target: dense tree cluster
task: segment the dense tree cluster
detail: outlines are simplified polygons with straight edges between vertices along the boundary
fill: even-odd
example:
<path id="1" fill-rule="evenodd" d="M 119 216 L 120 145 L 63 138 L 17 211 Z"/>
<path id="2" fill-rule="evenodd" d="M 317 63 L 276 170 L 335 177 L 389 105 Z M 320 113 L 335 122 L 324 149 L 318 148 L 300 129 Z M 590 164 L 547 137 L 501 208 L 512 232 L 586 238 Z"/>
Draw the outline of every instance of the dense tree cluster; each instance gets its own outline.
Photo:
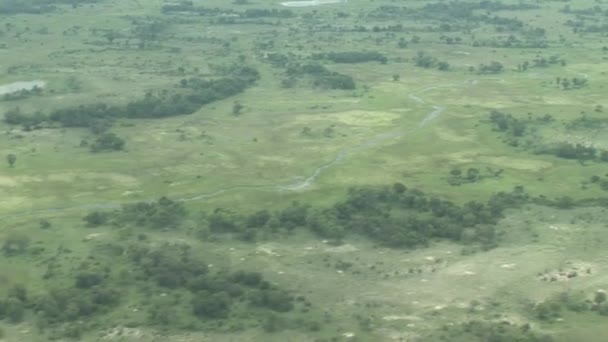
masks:
<path id="1" fill-rule="evenodd" d="M 99 249 L 69 273 L 70 282 L 56 278 L 56 272 L 45 278 L 45 290 L 32 296 L 24 285 L 13 286 L 4 298 L 0 298 L 0 318 L 15 323 L 21 322 L 29 312 L 37 317 L 39 329 L 47 331 L 56 338 L 79 338 L 82 333 L 93 326 L 93 319 L 121 307 L 125 293 L 135 294 L 139 301 L 136 305 L 147 313 L 144 320 L 135 320 L 139 325 L 173 327 L 185 329 L 221 327 L 222 323 L 215 325 L 210 323 L 232 319 L 239 321 L 245 311 L 264 316 L 274 312 L 286 313 L 293 310 L 297 303 L 293 295 L 265 280 L 261 273 L 249 271 L 234 271 L 222 266 L 210 268 L 205 260 L 188 245 L 167 243 L 157 246 L 142 241 L 134 244 L 114 243 L 110 246 L 99 245 Z M 304 300 L 299 302 L 302 308 L 311 306 L 310 302 Z M 111 258 L 103 250 L 113 250 Z"/>
<path id="2" fill-rule="evenodd" d="M 97 3 L 104 0 L 0 0 L 0 15 L 31 14 L 41 14 L 53 11 L 56 9 L 57 5 L 70 5 L 75 6 L 81 4 Z"/>
<path id="3" fill-rule="evenodd" d="M 540 139 L 536 134 L 538 127 L 552 123 L 554 119 L 551 115 L 547 115 L 540 117 L 534 117 L 531 113 L 524 119 L 513 116 L 513 115 L 496 110 L 492 110 L 489 115 L 489 120 L 492 125 L 494 130 L 502 133 L 502 141 L 507 144 L 514 147 L 520 147 L 526 149 L 537 150 L 540 146 Z"/>
<path id="4" fill-rule="evenodd" d="M 608 128 L 608 118 L 602 117 L 598 117 L 590 116 L 584 113 L 582 115 L 567 122 L 565 126 L 567 130 L 578 130 L 599 129 L 603 129 Z M 600 113 L 602 111 L 601 107 L 595 110 Z"/>
<path id="5" fill-rule="evenodd" d="M 557 208 L 558 209 L 568 210 L 569 209 L 587 207 L 603 207 L 608 206 L 608 198 L 604 197 L 592 198 L 587 198 L 575 199 L 571 197 L 566 195 L 555 198 L 548 198 L 544 195 L 540 195 L 529 200 L 533 203 L 544 206 Z"/>
<path id="6" fill-rule="evenodd" d="M 599 291 L 591 296 L 583 292 L 563 292 L 542 302 L 535 304 L 532 308 L 535 315 L 538 319 L 546 321 L 554 320 L 560 318 L 562 315 L 563 311 L 567 311 L 581 313 L 591 311 L 603 316 L 608 316 L 608 305 L 606 292 Z"/>
<path id="7" fill-rule="evenodd" d="M 111 214 L 107 212 L 103 212 L 95 211 L 86 215 L 83 219 L 87 224 L 87 226 L 91 227 L 95 227 L 103 225 L 107 223 L 111 217 Z"/>
<path id="8" fill-rule="evenodd" d="M 190 300 L 191 313 L 201 319 L 220 319 L 227 318 L 234 307 L 241 305 L 244 300 L 251 306 L 281 312 L 291 311 L 294 306 L 294 297 L 266 281 L 260 273 L 244 271 L 231 272 L 226 269 L 209 269 L 206 262 L 195 255 L 187 245 L 172 245 L 166 244 L 160 248 L 151 248 L 147 246 L 138 245 L 130 247 L 127 252 L 134 267 L 144 279 L 151 280 L 160 287 L 169 290 L 185 289 L 191 293 Z M 152 319 L 154 323 L 162 323 L 162 318 L 155 315 Z"/>
<path id="9" fill-rule="evenodd" d="M 428 3 L 421 7 L 414 7 L 390 5 L 383 5 L 370 12 L 367 16 L 377 19 L 387 20 L 388 19 L 404 19 L 423 20 L 445 24 L 454 25 L 456 28 L 461 22 L 464 27 L 470 28 L 474 25 L 479 25 L 483 24 L 494 25 L 499 32 L 508 31 L 517 31 L 525 26 L 523 22 L 517 19 L 508 17 L 502 17 L 492 14 L 502 11 L 519 11 L 530 10 L 539 8 L 539 5 L 523 4 L 508 4 L 498 1 L 481 1 L 475 2 L 453 1 L 451 2 L 436 2 Z"/>
<path id="10" fill-rule="evenodd" d="M 378 52 L 347 51 L 349 52 L 338 52 L 318 53 L 312 54 L 311 58 L 315 60 L 329 60 L 335 63 L 362 63 L 375 61 L 383 64 L 387 63 L 388 59 L 386 56 Z"/>
<path id="11" fill-rule="evenodd" d="M 504 169 L 495 170 L 488 166 L 483 174 L 478 168 L 469 167 L 464 173 L 460 168 L 455 168 L 451 170 L 448 179 L 447 177 L 448 184 L 455 186 L 471 183 L 475 183 L 480 181 L 486 178 L 497 178 L 501 176 L 504 171 Z"/>
<path id="12" fill-rule="evenodd" d="M 121 222 L 132 223 L 139 225 L 157 229 L 174 228 L 178 227 L 187 214 L 183 203 L 171 200 L 165 197 L 161 197 L 157 202 L 153 203 L 140 202 L 135 204 L 124 205 L 118 215 Z"/>
<path id="13" fill-rule="evenodd" d="M 354 80 L 351 76 L 342 74 L 328 70 L 327 68 L 319 64 L 295 64 L 288 66 L 286 71 L 287 77 L 286 81 L 284 81 L 284 86 L 293 86 L 297 81 L 297 80 L 303 76 L 310 76 L 312 79 L 312 86 L 325 89 L 334 89 L 351 90 L 356 88 L 356 84 Z"/>
<path id="14" fill-rule="evenodd" d="M 248 18 L 252 19 L 259 18 L 290 18 L 296 15 L 289 9 L 280 9 L 251 8 L 244 11 L 238 11 L 233 9 L 223 8 L 212 8 L 200 6 L 195 6 L 192 1 L 182 1 L 177 3 L 166 4 L 162 6 L 161 11 L 164 14 L 170 14 L 188 12 L 197 14 L 201 16 L 218 17 L 225 17 L 227 16 L 233 18 L 237 17 L 242 18 Z"/>
<path id="15" fill-rule="evenodd" d="M 329 208 L 318 208 L 296 202 L 280 211 L 274 212 L 263 210 L 250 215 L 244 215 L 225 209 L 219 208 L 204 218 L 210 232 L 234 233 L 246 240 L 253 240 L 260 231 L 290 231 L 296 229 L 308 229 L 325 238 L 339 240 L 350 234 L 359 234 L 367 236 L 390 247 L 413 247 L 427 244 L 433 239 L 441 238 L 467 242 L 477 242 L 490 247 L 496 243 L 497 235 L 494 226 L 501 216 L 504 209 L 521 205 L 527 201 L 527 195 L 519 188 L 510 193 L 500 193 L 494 196 L 486 203 L 471 202 L 461 207 L 449 201 L 429 196 L 418 190 L 409 189 L 397 182 L 392 188 L 359 188 L 350 190 L 346 201 L 340 202 Z"/>
<path id="16" fill-rule="evenodd" d="M 477 69 L 478 73 L 483 74 L 496 74 L 500 73 L 504 71 L 504 67 L 502 63 L 495 61 L 493 61 L 489 63 L 491 64 L 480 64 L 478 68 Z"/>
<path id="17" fill-rule="evenodd" d="M 511 135 L 515 137 L 519 137 L 523 136 L 526 132 L 528 122 L 516 118 L 510 114 L 507 114 L 496 110 L 492 110 L 490 114 L 490 121 L 495 125 L 495 129 L 501 132 L 507 132 Z"/>
<path id="18" fill-rule="evenodd" d="M 0 299 L 0 320 L 6 319 L 10 322 L 15 323 L 21 322 L 24 318 L 28 301 L 27 289 L 21 284 L 17 284 L 8 290 L 5 298 Z"/>
<path id="19" fill-rule="evenodd" d="M 11 0 L 2 0 L 0 3 L 0 14 L 5 15 L 12 15 L 24 13 L 31 14 L 40 14 L 49 12 L 54 10 L 56 8 L 54 6 L 47 4 L 40 4 L 33 1 Z"/>
<path id="20" fill-rule="evenodd" d="M 125 105 L 110 105 L 102 103 L 83 105 L 53 110 L 48 115 L 38 112 L 31 115 L 24 114 L 17 108 L 5 112 L 4 121 L 12 125 L 21 125 L 26 129 L 39 128 L 44 122 L 57 123 L 64 127 L 83 127 L 91 129 L 95 133 L 103 133 L 111 126 L 113 121 L 119 118 L 161 118 L 179 115 L 192 114 L 204 105 L 236 95 L 250 87 L 261 77 L 256 69 L 249 67 L 234 67 L 227 69 L 227 76 L 220 78 L 207 80 L 198 78 L 185 79 L 180 82 L 180 88 L 189 89 L 190 93 L 170 92 L 162 93 L 155 95 L 148 93 L 144 98 L 131 101 Z M 109 146 L 116 146 L 115 141 L 108 145 L 97 145 L 103 149 Z"/>
<path id="21" fill-rule="evenodd" d="M 592 7 L 584 8 L 574 9 L 568 4 L 561 9 L 561 12 L 567 14 L 571 15 L 575 18 L 566 20 L 565 25 L 571 27 L 574 33 L 596 33 L 605 34 L 608 30 L 608 25 L 600 21 L 598 17 L 604 16 L 608 15 L 608 10 L 604 10 L 601 6 L 597 5 Z"/>
<path id="22" fill-rule="evenodd" d="M 58 327 L 60 332 L 58 337 L 78 338 L 89 325 L 82 323 L 94 316 L 106 313 L 118 306 L 121 298 L 120 291 L 115 287 L 110 285 L 108 279 L 110 273 L 109 268 L 95 272 L 83 270 L 87 267 L 83 263 L 72 279 L 72 283 L 57 287 L 49 287 L 45 293 L 30 295 L 25 285 L 18 284 L 12 287 L 5 298 L 0 300 L 0 320 L 6 318 L 13 323 L 20 323 L 30 310 L 36 317 L 38 327 L 43 331 L 51 326 Z"/>
<path id="23" fill-rule="evenodd" d="M 578 143 L 572 143 L 564 142 L 554 146 L 548 146 L 538 150 L 539 153 L 552 154 L 560 158 L 577 160 L 582 161 L 589 161 L 608 162 L 608 150 L 599 149 L 593 146 L 585 145 Z"/>
<path id="24" fill-rule="evenodd" d="M 573 9 L 570 4 L 565 4 L 564 7 L 560 9 L 560 12 L 567 14 L 572 14 L 586 16 L 600 16 L 603 14 L 608 15 L 608 10 L 603 10 L 601 6 L 597 5 L 592 7 Z"/>
<path id="25" fill-rule="evenodd" d="M 472 47 L 510 48 L 529 49 L 542 49 L 548 47 L 548 43 L 545 37 L 531 37 L 527 36 L 522 38 L 519 38 L 513 35 L 510 35 L 506 37 L 495 37 L 484 39 L 478 39 L 472 42 Z"/>
<path id="26" fill-rule="evenodd" d="M 463 206 L 459 206 L 449 201 L 431 197 L 416 189 L 407 189 L 397 182 L 392 189 L 354 189 L 350 191 L 348 200 L 335 206 L 331 212 L 323 216 L 335 219 L 334 222 L 345 231 L 363 234 L 390 246 L 397 247 L 408 247 L 427 244 L 433 238 L 443 238 L 467 242 L 475 241 L 488 245 L 495 244 L 497 236 L 493 226 L 502 215 L 503 210 L 508 206 L 519 205 L 525 202 L 527 195 L 519 190 L 509 194 L 505 193 L 497 194 L 486 203 L 470 202 Z M 333 233 L 329 225 L 322 224 L 311 227 L 321 234 Z"/>
<path id="27" fill-rule="evenodd" d="M 437 68 L 438 70 L 445 71 L 449 70 L 450 66 L 448 62 L 440 61 L 434 57 L 420 50 L 414 58 L 414 62 L 416 66 L 424 68 Z"/>
<path id="28" fill-rule="evenodd" d="M 608 191 L 608 174 L 603 177 L 596 175 L 591 176 L 588 181 L 584 182 L 583 185 L 585 186 L 588 184 L 595 184 L 599 186 L 602 190 Z"/>
<path id="29" fill-rule="evenodd" d="M 126 144 L 125 140 L 119 137 L 113 133 L 104 133 L 97 137 L 95 141 L 91 146 L 91 152 L 117 151 L 122 150 Z"/>
<path id="30" fill-rule="evenodd" d="M 313 82 L 313 86 L 324 89 L 332 89 L 351 90 L 356 88 L 355 82 L 351 76 L 342 74 L 335 72 L 330 72 L 332 73 L 316 78 Z"/>
<path id="31" fill-rule="evenodd" d="M 94 211 L 86 215 L 83 219 L 89 227 L 96 227 L 108 224 L 118 226 L 122 226 L 128 224 L 154 229 L 173 229 L 179 227 L 182 222 L 188 215 L 183 203 L 171 200 L 165 197 L 161 197 L 157 202 L 139 202 L 132 204 L 126 204 L 119 210 L 112 212 L 108 212 Z"/>
<path id="32" fill-rule="evenodd" d="M 588 81 L 586 78 L 582 77 L 575 77 L 571 78 L 561 77 L 557 77 L 555 81 L 555 84 L 563 89 L 563 90 L 578 89 L 582 88 L 588 85 Z"/>
<path id="33" fill-rule="evenodd" d="M 558 64 L 564 66 L 566 65 L 566 60 L 562 59 L 557 55 L 553 55 L 547 58 L 540 56 L 531 61 L 525 61 L 517 66 L 518 71 L 524 72 L 531 68 L 544 68 L 548 67 L 552 65 L 556 65 Z M 561 82 L 556 82 L 559 83 Z"/>
<path id="34" fill-rule="evenodd" d="M 530 115 L 527 119 L 519 119 L 509 114 L 494 110 L 489 113 L 490 121 L 494 126 L 495 130 L 505 133 L 504 142 L 516 147 L 518 146 L 530 149 L 537 154 L 550 154 L 565 159 L 577 160 L 582 162 L 587 161 L 608 162 L 608 151 L 589 145 L 578 143 L 563 142 L 555 144 L 547 145 L 533 139 L 527 139 L 523 145 L 521 138 L 528 135 L 536 129 L 535 125 L 552 123 L 554 119 L 551 115 L 535 118 Z M 592 118 L 587 116 L 583 116 L 569 121 L 565 125 L 566 129 L 576 129 L 593 127 L 597 128 L 606 121 L 600 118 Z"/>
<path id="35" fill-rule="evenodd" d="M 517 324 L 506 322 L 497 322 L 473 320 L 464 323 L 446 326 L 439 330 L 440 332 L 428 336 L 428 340 L 462 341 L 473 342 L 511 342 L 515 341 L 522 342 L 551 342 L 555 340 L 550 336 L 534 332 L 531 328 L 530 324 Z"/>
<path id="36" fill-rule="evenodd" d="M 330 207 L 322 208 L 296 202 L 279 211 L 260 210 L 250 214 L 244 214 L 223 208 L 218 208 L 200 217 L 201 226 L 212 233 L 231 233 L 245 240 L 254 241 L 261 232 L 267 233 L 288 232 L 297 229 L 307 229 L 325 238 L 340 240 L 349 234 L 362 234 L 391 247 L 413 247 L 427 244 L 433 239 L 440 238 L 466 242 L 475 242 L 490 246 L 496 243 L 497 235 L 494 227 L 505 209 L 520 206 L 528 201 L 528 196 L 520 186 L 509 193 L 501 192 L 491 197 L 486 203 L 470 202 L 460 206 L 448 201 L 429 196 L 420 190 L 409 189 L 399 182 L 390 187 L 378 188 L 353 188 L 348 191 L 347 199 Z M 107 224 L 122 226 L 131 225 L 155 229 L 170 228 L 178 228 L 188 214 L 182 204 L 164 197 L 156 202 L 149 203 L 143 202 L 125 205 L 119 210 L 112 212 L 92 212 L 83 219 L 92 227 Z M 470 177 L 481 177 L 477 169 L 469 169 L 468 173 Z M 499 175 L 501 170 L 492 172 Z"/>
<path id="37" fill-rule="evenodd" d="M 478 2 L 473 1 L 469 2 L 459 1 L 454 1 L 456 2 L 446 4 L 442 3 L 435 3 L 427 5 L 424 9 L 427 11 L 440 8 L 442 6 L 449 6 L 449 9 L 456 8 L 456 7 L 461 8 L 463 12 L 468 12 L 478 10 L 484 10 L 493 12 L 504 11 L 521 11 L 539 9 L 541 6 L 527 3 L 519 3 L 515 4 L 498 1 L 483 0 Z"/>
<path id="38" fill-rule="evenodd" d="M 94 129 L 94 127 L 105 125 L 120 115 L 121 108 L 107 105 L 102 103 L 95 103 L 97 104 L 84 105 L 68 108 L 58 109 L 51 112 L 48 116 L 48 121 L 60 123 L 64 127 L 86 127 Z"/>
<path id="39" fill-rule="evenodd" d="M 130 247 L 127 252 L 134 268 L 138 270 L 138 276 L 147 281 L 151 280 L 166 291 L 173 291 L 186 290 L 191 294 L 182 300 L 190 302 L 179 305 L 191 308 L 190 314 L 202 320 L 216 320 L 230 317 L 232 310 L 242 306 L 280 312 L 292 311 L 295 304 L 293 296 L 266 281 L 259 272 L 240 271 L 232 272 L 227 269 L 210 269 L 205 261 L 196 256 L 187 245 L 173 245 L 165 244 L 160 248 L 138 245 Z M 149 323 L 157 325 L 167 325 L 172 319 L 158 310 L 167 310 L 171 313 L 170 308 L 160 308 L 156 305 L 152 307 Z"/>
<path id="40" fill-rule="evenodd" d="M 29 130 L 33 129 L 40 128 L 43 123 L 47 120 L 47 116 L 39 111 L 31 115 L 26 115 L 18 107 L 9 110 L 4 113 L 4 120 L 7 124 L 12 125 L 22 125 L 25 130 Z"/>
<path id="41" fill-rule="evenodd" d="M 91 316 L 107 312 L 120 303 L 121 294 L 118 289 L 108 285 L 104 273 L 78 273 L 75 278 L 73 287 L 54 289 L 47 294 L 35 299 L 32 305 L 35 310 L 40 317 L 45 320 L 45 324 L 53 324 L 86 319 Z"/>

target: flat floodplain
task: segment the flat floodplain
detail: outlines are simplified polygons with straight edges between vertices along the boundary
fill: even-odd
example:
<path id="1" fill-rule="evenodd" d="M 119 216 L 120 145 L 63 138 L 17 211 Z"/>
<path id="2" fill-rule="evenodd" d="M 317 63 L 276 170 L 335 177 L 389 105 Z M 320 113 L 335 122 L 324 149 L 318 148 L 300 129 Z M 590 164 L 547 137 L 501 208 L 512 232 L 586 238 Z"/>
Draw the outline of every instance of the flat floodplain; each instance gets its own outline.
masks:
<path id="1" fill-rule="evenodd" d="M 183 1 L 58 1 L 51 10 L 33 0 L 9 15 L 11 1 L 0 1 L 0 113 L 6 114 L 0 125 L 0 241 L 3 245 L 0 269 L 0 331 L 7 341 L 42 341 L 67 338 L 85 341 L 232 341 L 442 341 L 509 341 L 521 335 L 524 341 L 604 341 L 608 309 L 598 293 L 608 289 L 607 260 L 603 254 L 608 188 L 608 131 L 606 5 L 592 1 L 571 3 L 503 0 L 494 2 L 348 1 Z M 349 199 L 349 188 L 394 188 L 395 182 L 466 208 L 472 201 L 484 203 L 500 192 L 523 191 L 533 200 L 507 208 L 495 223 L 473 223 L 453 239 L 433 235 L 424 243 L 395 247 L 369 237 L 371 233 L 327 218 L 324 210 Z M 213 317 L 198 298 L 216 296 L 211 287 L 197 292 L 189 280 L 182 286 L 154 282 L 152 272 L 121 282 L 121 276 L 148 267 L 130 257 L 144 249 L 173 254 L 164 243 L 179 247 L 217 269 L 254 271 L 293 296 L 294 310 L 269 309 L 253 300 L 257 290 L 230 293 L 230 313 Z M 43 299 L 54 289 L 71 289 L 86 297 L 106 286 L 123 291 L 118 301 L 62 321 L 45 318 Z M 164 226 L 127 216 L 140 202 L 154 203 L 164 196 L 182 205 L 186 217 Z M 137 117 L 117 113 L 141 100 L 186 101 L 191 93 L 212 98 L 187 115 L 161 105 Z M 52 112 L 99 103 L 116 109 L 93 123 L 69 125 L 53 116 Z M 244 66 L 256 70 L 258 79 L 237 92 L 234 84 L 202 91 L 200 87 L 231 78 Z M 387 204 L 380 215 L 424 220 L 433 211 L 410 212 Z M 335 239 L 311 228 L 316 214 L 324 228 L 340 223 L 347 232 Z M 309 205 L 305 221 L 287 228 L 287 208 Z M 120 148 L 95 150 L 108 131 L 124 141 Z M 492 246 L 468 235 L 483 231 L 492 225 Z M 83 273 L 106 275 L 92 286 L 78 281 Z M 28 296 L 14 303 L 16 285 L 26 284 Z M 272 213 L 254 234 L 251 229 L 262 211 Z M 10 122 L 10 112 L 42 120 Z M 9 310 L 23 304 L 21 318 L 12 323 Z M 111 217 L 98 225 L 90 213 Z"/>

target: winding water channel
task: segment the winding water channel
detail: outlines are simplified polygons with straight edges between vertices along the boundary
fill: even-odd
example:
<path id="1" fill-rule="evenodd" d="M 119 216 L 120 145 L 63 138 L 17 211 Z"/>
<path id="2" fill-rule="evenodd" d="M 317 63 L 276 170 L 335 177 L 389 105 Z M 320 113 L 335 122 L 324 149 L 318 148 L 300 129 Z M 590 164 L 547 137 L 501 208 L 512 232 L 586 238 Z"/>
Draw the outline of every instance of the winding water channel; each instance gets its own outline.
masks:
<path id="1" fill-rule="evenodd" d="M 229 192 L 241 190 L 246 190 L 265 189 L 281 191 L 295 191 L 302 190 L 312 185 L 323 172 L 341 161 L 347 156 L 389 140 L 399 138 L 412 133 L 425 126 L 437 118 L 444 112 L 446 108 L 438 104 L 429 104 L 432 110 L 425 115 L 416 127 L 406 130 L 402 129 L 377 135 L 358 144 L 342 150 L 331 160 L 320 165 L 313 170 L 309 176 L 305 177 L 300 177 L 296 180 L 285 184 L 259 185 L 247 185 L 235 186 L 217 190 L 212 192 L 199 194 L 194 196 L 178 198 L 177 201 L 188 202 L 202 200 L 214 197 Z M 126 204 L 139 202 L 147 200 L 137 199 L 139 200 L 117 202 L 113 203 L 98 203 L 59 208 L 51 208 L 13 214 L 3 218 L 10 218 L 47 213 L 54 213 L 72 210 L 100 210 L 117 209 Z M 408 97 L 416 102 L 423 104 L 428 104 L 425 100 L 420 97 L 421 93 L 440 88 L 458 86 L 462 84 L 447 84 L 443 85 L 426 87 L 415 92 L 408 94 Z M 466 84 L 471 85 L 477 84 L 467 80 Z"/>

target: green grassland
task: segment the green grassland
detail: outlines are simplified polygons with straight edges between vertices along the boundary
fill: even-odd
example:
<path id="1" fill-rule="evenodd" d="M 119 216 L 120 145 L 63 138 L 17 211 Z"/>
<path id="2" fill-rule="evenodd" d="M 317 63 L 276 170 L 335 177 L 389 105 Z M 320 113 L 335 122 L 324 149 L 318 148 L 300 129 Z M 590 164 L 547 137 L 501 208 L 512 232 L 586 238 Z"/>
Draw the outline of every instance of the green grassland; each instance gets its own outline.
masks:
<path id="1" fill-rule="evenodd" d="M 192 11 L 160 11 L 179 2 L 106 0 L 73 6 L 62 4 L 47 13 L 0 14 L 0 86 L 19 81 L 44 80 L 43 93 L 22 99 L 0 99 L 0 114 L 18 108 L 27 115 L 100 102 L 120 106 L 150 94 L 180 92 L 180 81 L 191 78 L 219 79 L 228 65 L 249 66 L 259 71 L 259 81 L 239 94 L 208 103 L 192 114 L 153 118 L 116 118 L 110 130 L 127 142 L 121 151 L 93 153 L 82 141 L 96 141 L 90 129 L 47 122 L 32 130 L 0 120 L 0 242 L 26 236 L 29 244 L 22 253 L 0 255 L 0 297 L 10 294 L 11 287 L 24 283 L 31 298 L 44 295 L 51 288 L 70 287 L 75 273 L 87 259 L 112 267 L 110 278 L 124 292 L 112 309 L 69 324 L 44 326 L 31 306 L 18 324 L 0 321 L 5 341 L 40 341 L 69 338 L 90 341 L 490 341 L 489 337 L 477 337 L 462 324 L 475 320 L 499 327 L 502 342 L 529 324 L 529 341 L 574 341 L 604 341 L 608 318 L 591 309 L 577 311 L 562 307 L 557 317 L 540 318 L 536 305 L 564 293 L 582 291 L 590 309 L 595 292 L 608 287 L 607 261 L 602 252 L 606 240 L 606 208 L 582 205 L 559 209 L 531 203 L 508 209 L 497 224 L 497 246 L 488 250 L 476 244 L 433 239 L 428 246 L 390 248 L 357 234 L 348 235 L 337 244 L 304 230 L 259 233 L 254 243 L 216 232 L 208 235 L 200 213 L 223 207 L 246 215 L 260 210 L 279 211 L 295 201 L 323 209 L 345 199 L 350 187 L 381 187 L 398 182 L 460 205 L 472 201 L 485 202 L 495 194 L 522 185 L 530 196 L 569 197 L 574 201 L 608 196 L 608 191 L 588 182 L 594 176 L 605 177 L 607 163 L 537 152 L 540 147 L 582 144 L 608 150 L 607 100 L 607 31 L 594 32 L 588 27 L 606 25 L 606 4 L 593 1 L 564 2 L 503 0 L 498 3 L 533 5 L 528 9 L 485 9 L 476 2 L 463 1 L 441 10 L 423 11 L 429 1 L 351 1 L 311 7 L 286 7 L 269 0 L 251 0 L 239 5 L 223 1 L 193 1 Z M 274 286 L 306 297 L 313 305 L 306 309 L 300 302 L 288 314 L 236 304 L 229 319 L 193 321 L 186 307 L 178 307 L 171 325 L 149 324 L 147 313 L 163 292 L 162 286 L 120 284 L 121 272 L 137 272 L 123 255 L 106 251 L 135 244 L 162 249 L 165 242 L 187 246 L 212 267 L 260 272 Z M 151 229 L 136 224 L 88 226 L 83 217 L 93 211 L 110 211 L 124 204 L 153 201 L 163 196 L 183 202 L 190 215 L 175 229 Z M 273 62 L 275 56 L 287 58 L 289 65 L 320 64 L 357 82 L 354 90 L 315 86 L 314 74 L 297 74 L 295 84 L 285 86 L 290 68 Z M 379 51 L 388 62 L 339 63 L 311 58 L 313 53 Z M 491 111 L 506 113 L 528 125 L 518 147 L 508 143 L 510 132 L 498 130 L 490 120 Z M 504 170 L 457 186 L 450 184 L 451 170 Z M 291 16 L 244 17 L 247 9 L 290 10 Z M 585 78 L 585 86 L 566 89 L 556 82 L 556 78 Z M 292 322 L 272 333 L 268 318 L 276 314 Z M 436 59 L 431 68 L 416 66 L 419 51 Z M 555 57 L 565 62 L 534 67 L 534 59 Z M 598 120 L 589 127 L 571 127 L 581 116 Z M 499 73 L 480 72 L 494 60 L 504 67 Z M 472 17 L 460 17 L 453 8 L 464 8 L 473 3 Z M 190 292 L 178 288 L 167 297 L 189 298 Z M 551 123 L 537 123 L 528 117 L 552 116 Z M 16 154 L 16 165 L 9 167 L 3 156 Z M 449 63 L 448 70 L 437 70 L 440 60 Z M 244 106 L 238 115 L 233 114 L 235 102 Z M 211 15 L 199 9 L 218 9 Z M 514 37 L 512 46 L 500 45 Z M 57 275 L 46 278 L 51 267 Z"/>

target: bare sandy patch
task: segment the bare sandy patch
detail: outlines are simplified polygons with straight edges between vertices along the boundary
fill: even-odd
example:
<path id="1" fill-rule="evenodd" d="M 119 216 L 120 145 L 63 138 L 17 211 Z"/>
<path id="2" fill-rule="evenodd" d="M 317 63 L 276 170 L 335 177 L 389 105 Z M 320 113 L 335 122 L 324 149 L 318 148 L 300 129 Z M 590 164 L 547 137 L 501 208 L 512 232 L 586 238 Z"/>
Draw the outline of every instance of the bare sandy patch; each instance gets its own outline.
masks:
<path id="1" fill-rule="evenodd" d="M 297 1 L 288 1 L 279 3 L 283 6 L 288 7 L 303 7 L 318 6 L 331 4 L 335 4 L 344 2 L 346 1 L 340 0 L 301 0 Z"/>
<path id="2" fill-rule="evenodd" d="M 101 233 L 90 233 L 92 234 L 88 234 L 83 240 L 84 241 L 88 241 L 95 240 L 99 238 L 105 234 Z"/>
<path id="3" fill-rule="evenodd" d="M 147 339 L 151 337 L 146 335 L 141 329 L 133 328 L 119 327 L 115 327 L 108 331 L 102 338 L 104 340 L 118 340 L 118 339 L 122 340 L 126 338 L 137 339 L 137 340 L 142 339 Z"/>
<path id="4" fill-rule="evenodd" d="M 120 184 L 121 185 L 128 185 L 130 186 L 135 185 L 139 182 L 135 177 L 127 175 L 116 173 L 101 173 L 89 172 L 85 173 L 69 172 L 65 172 L 63 173 L 57 173 L 49 175 L 45 178 L 49 181 L 60 182 L 72 182 L 78 179 L 83 180 L 105 180 Z"/>
<path id="5" fill-rule="evenodd" d="M 14 187 L 18 185 L 17 181 L 15 179 L 8 177 L 4 176 L 0 176 L 0 187 Z"/>
<path id="6" fill-rule="evenodd" d="M 396 113 L 407 113 L 413 111 L 413 109 L 411 108 L 394 108 L 396 109 L 392 109 L 391 112 Z"/>
<path id="7" fill-rule="evenodd" d="M 574 105 L 579 104 L 576 100 L 570 97 L 566 96 L 544 96 L 543 99 L 544 103 L 552 105 Z"/>
<path id="8" fill-rule="evenodd" d="M 43 182 L 42 178 L 29 176 L 16 176 L 12 177 L 4 176 L 0 176 L 0 187 L 14 187 L 22 185 L 26 183 L 33 182 Z"/>
<path id="9" fill-rule="evenodd" d="M 456 106 L 462 106 L 485 107 L 498 109 L 502 109 L 512 107 L 514 103 L 529 103 L 531 100 L 523 96 L 514 95 L 510 98 L 502 96 L 497 92 L 489 94 L 485 97 L 461 95 L 450 97 L 449 105 Z M 463 114 L 458 116 L 469 117 L 474 117 L 479 115 L 475 113 L 468 114 L 470 115 Z"/>
<path id="10" fill-rule="evenodd" d="M 294 158 L 288 158 L 283 156 L 273 155 L 268 155 L 264 156 L 258 156 L 258 159 L 263 162 L 274 162 L 281 163 L 290 164 L 294 162 Z"/>
<path id="11" fill-rule="evenodd" d="M 332 247 L 328 247 L 326 250 L 326 252 L 340 253 L 353 252 L 358 250 L 359 249 L 350 244 L 344 244 L 344 245 Z"/>
<path id="12" fill-rule="evenodd" d="M 273 247 L 269 245 L 263 245 L 257 247 L 255 253 L 258 254 L 262 254 L 270 256 L 280 256 L 280 254 L 276 252 L 275 252 Z"/>
<path id="13" fill-rule="evenodd" d="M 446 156 L 446 158 L 451 162 L 464 164 L 462 163 L 470 163 L 476 160 L 476 158 L 477 154 L 469 151 L 459 151 L 461 152 L 452 153 Z"/>
<path id="14" fill-rule="evenodd" d="M 554 165 L 551 163 L 546 161 L 531 159 L 521 159 L 499 156 L 479 156 L 478 161 L 495 165 L 500 166 L 506 168 L 528 171 L 539 171 L 545 169 L 550 168 Z"/>
<path id="15" fill-rule="evenodd" d="M 0 209 L 9 209 L 7 210 L 23 207 L 24 205 L 25 204 L 30 202 L 30 198 L 21 196 L 16 196 L 10 195 L 12 196 L 4 196 L 0 197 Z"/>
<path id="16" fill-rule="evenodd" d="M 373 126 L 391 126 L 393 122 L 401 117 L 399 114 L 392 112 L 374 111 L 353 110 L 349 111 L 316 115 L 298 115 L 295 122 L 329 121 L 342 123 L 347 125 L 368 127 Z"/>
<path id="17" fill-rule="evenodd" d="M 465 276 L 469 276 L 474 275 L 477 273 L 476 272 L 472 270 L 475 266 L 472 264 L 467 264 L 463 263 L 461 264 L 456 264 L 449 267 L 445 269 L 444 273 L 450 275 Z"/>
<path id="18" fill-rule="evenodd" d="M 120 195 L 125 196 L 129 196 L 137 194 L 144 192 L 140 190 L 136 191 L 127 190 L 125 191 Z"/>
<path id="19" fill-rule="evenodd" d="M 390 316 L 386 316 L 382 317 L 383 320 L 390 321 L 404 320 L 405 321 L 421 321 L 422 319 L 421 317 L 412 315 L 388 315 Z"/>
<path id="20" fill-rule="evenodd" d="M 435 128 L 435 132 L 439 137 L 440 139 L 448 141 L 457 142 L 472 142 L 475 140 L 472 131 L 465 134 L 461 134 L 451 129 L 444 127 L 439 128 Z"/>

